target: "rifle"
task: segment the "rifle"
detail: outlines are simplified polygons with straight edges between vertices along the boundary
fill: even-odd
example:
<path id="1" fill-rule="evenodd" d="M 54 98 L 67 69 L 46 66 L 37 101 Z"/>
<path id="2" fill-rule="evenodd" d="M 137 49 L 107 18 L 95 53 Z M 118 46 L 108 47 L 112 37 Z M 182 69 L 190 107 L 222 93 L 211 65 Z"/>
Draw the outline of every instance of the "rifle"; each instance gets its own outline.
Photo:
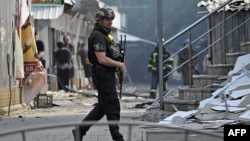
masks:
<path id="1" fill-rule="evenodd" d="M 121 37 L 120 44 L 120 62 L 124 62 L 125 53 L 126 39 L 126 35 L 124 35 L 124 42 L 122 36 L 122 35 L 119 36 Z M 119 95 L 121 100 L 122 87 L 123 81 L 123 72 L 120 70 L 118 70 L 118 75 L 120 84 L 120 88 L 119 93 L 120 91 Z"/>

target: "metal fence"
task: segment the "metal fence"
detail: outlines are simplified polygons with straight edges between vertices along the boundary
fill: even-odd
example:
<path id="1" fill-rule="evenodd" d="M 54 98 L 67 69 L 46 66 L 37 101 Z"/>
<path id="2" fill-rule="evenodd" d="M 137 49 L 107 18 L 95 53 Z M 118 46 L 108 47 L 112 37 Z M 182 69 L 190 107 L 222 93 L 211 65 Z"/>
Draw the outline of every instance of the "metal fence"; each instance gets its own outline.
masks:
<path id="1" fill-rule="evenodd" d="M 249 24 L 250 20 L 250 14 L 249 10 L 245 11 L 243 7 L 235 11 L 226 11 L 225 7 L 233 0 L 229 0 L 215 9 L 210 13 L 209 13 L 186 28 L 180 32 L 163 43 L 163 46 L 166 46 L 167 48 L 173 44 L 176 44 L 176 42 L 183 42 L 185 38 L 190 40 L 191 47 L 195 50 L 191 57 L 189 54 L 189 60 L 187 60 L 175 68 L 170 72 L 163 77 L 167 77 L 176 71 L 181 67 L 186 64 L 190 63 L 194 58 L 198 58 L 203 59 L 207 53 L 211 58 L 211 64 L 226 64 L 226 53 L 239 52 L 241 44 L 245 43 L 250 41 L 250 28 Z M 185 48 L 182 48 L 173 52 L 171 57 L 176 57 Z M 199 30 L 199 33 L 195 32 Z M 190 78 L 192 77 L 190 73 Z"/>
<path id="2" fill-rule="evenodd" d="M 146 122 L 134 121 L 128 121 L 124 122 L 120 121 L 119 123 L 115 122 L 103 122 L 85 122 L 80 124 L 71 122 L 72 123 L 62 123 L 43 125 L 34 125 L 31 127 L 22 128 L 9 131 L 4 131 L 0 132 L 0 140 L 4 139 L 6 141 L 16 141 L 14 140 L 23 141 L 38 141 L 42 140 L 51 141 L 56 141 L 60 140 L 67 141 L 73 140 L 73 135 L 71 134 L 71 130 L 76 127 L 80 125 L 93 125 L 89 132 L 91 131 L 93 132 L 84 136 L 83 140 L 88 141 L 107 141 L 111 139 L 108 129 L 108 125 L 119 124 L 121 132 L 123 133 L 125 140 L 130 141 L 180 141 L 212 141 L 210 140 L 217 141 L 223 141 L 223 133 L 221 132 L 217 133 L 211 132 L 207 130 L 197 130 L 185 128 L 184 127 L 172 126 L 165 124 L 150 123 Z"/>

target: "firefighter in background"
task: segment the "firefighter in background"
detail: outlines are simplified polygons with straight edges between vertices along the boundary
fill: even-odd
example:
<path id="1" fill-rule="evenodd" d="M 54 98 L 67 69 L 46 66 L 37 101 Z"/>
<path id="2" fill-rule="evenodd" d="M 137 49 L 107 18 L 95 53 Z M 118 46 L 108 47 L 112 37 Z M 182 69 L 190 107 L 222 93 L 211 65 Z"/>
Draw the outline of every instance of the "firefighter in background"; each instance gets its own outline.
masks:
<path id="1" fill-rule="evenodd" d="M 155 99 L 156 97 L 157 88 L 159 81 L 159 69 L 158 48 L 158 44 L 156 48 L 155 46 L 155 50 L 151 53 L 149 60 L 148 67 L 148 72 L 151 72 L 152 74 L 151 83 L 150 94 L 150 98 Z M 169 51 L 167 51 L 163 46 L 163 75 L 165 75 L 169 73 L 172 69 L 173 67 L 173 63 L 174 61 L 172 57 L 170 57 L 171 55 Z M 166 91 L 168 86 L 167 83 L 168 77 L 164 77 L 163 82 L 164 86 L 163 87 L 163 91 Z M 168 59 L 167 60 L 167 61 L 164 60 Z"/>

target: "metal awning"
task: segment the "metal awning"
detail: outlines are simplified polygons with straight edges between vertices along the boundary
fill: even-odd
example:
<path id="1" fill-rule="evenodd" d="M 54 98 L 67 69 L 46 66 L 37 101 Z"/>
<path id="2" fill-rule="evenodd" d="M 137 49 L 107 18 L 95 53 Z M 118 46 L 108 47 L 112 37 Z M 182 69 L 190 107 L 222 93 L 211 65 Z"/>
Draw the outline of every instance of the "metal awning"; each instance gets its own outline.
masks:
<path id="1" fill-rule="evenodd" d="M 34 19 L 42 20 L 40 19 L 47 20 L 56 19 L 63 14 L 64 9 L 64 5 L 56 5 L 40 4 L 33 4 L 31 9 L 33 13 Z"/>

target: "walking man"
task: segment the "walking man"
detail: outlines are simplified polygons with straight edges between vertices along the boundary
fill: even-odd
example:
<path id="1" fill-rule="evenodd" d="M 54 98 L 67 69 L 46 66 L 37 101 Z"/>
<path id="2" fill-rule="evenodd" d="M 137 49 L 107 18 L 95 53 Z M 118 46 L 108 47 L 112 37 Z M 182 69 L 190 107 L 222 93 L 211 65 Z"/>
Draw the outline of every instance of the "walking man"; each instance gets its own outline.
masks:
<path id="1" fill-rule="evenodd" d="M 92 78 L 95 86 L 98 92 L 98 102 L 95 106 L 90 112 L 82 121 L 98 121 L 106 115 L 108 121 L 120 121 L 120 101 L 119 101 L 116 89 L 118 79 L 116 72 L 118 68 L 121 71 L 125 71 L 126 68 L 124 63 L 118 61 L 120 56 L 120 51 L 113 39 L 112 35 L 110 34 L 112 22 L 115 17 L 114 11 L 109 8 L 102 8 L 96 13 L 96 18 L 97 22 L 96 22 L 93 30 L 88 39 L 88 55 L 89 59 L 92 64 Z M 109 125 L 109 129 L 113 140 L 116 141 L 124 141 L 123 136 L 119 131 L 119 125 Z M 80 141 L 82 141 L 83 136 L 84 136 L 91 126 L 79 126 L 80 134 Z M 76 136 L 77 130 L 73 129 L 72 131 L 74 136 L 75 141 L 78 137 Z"/>

